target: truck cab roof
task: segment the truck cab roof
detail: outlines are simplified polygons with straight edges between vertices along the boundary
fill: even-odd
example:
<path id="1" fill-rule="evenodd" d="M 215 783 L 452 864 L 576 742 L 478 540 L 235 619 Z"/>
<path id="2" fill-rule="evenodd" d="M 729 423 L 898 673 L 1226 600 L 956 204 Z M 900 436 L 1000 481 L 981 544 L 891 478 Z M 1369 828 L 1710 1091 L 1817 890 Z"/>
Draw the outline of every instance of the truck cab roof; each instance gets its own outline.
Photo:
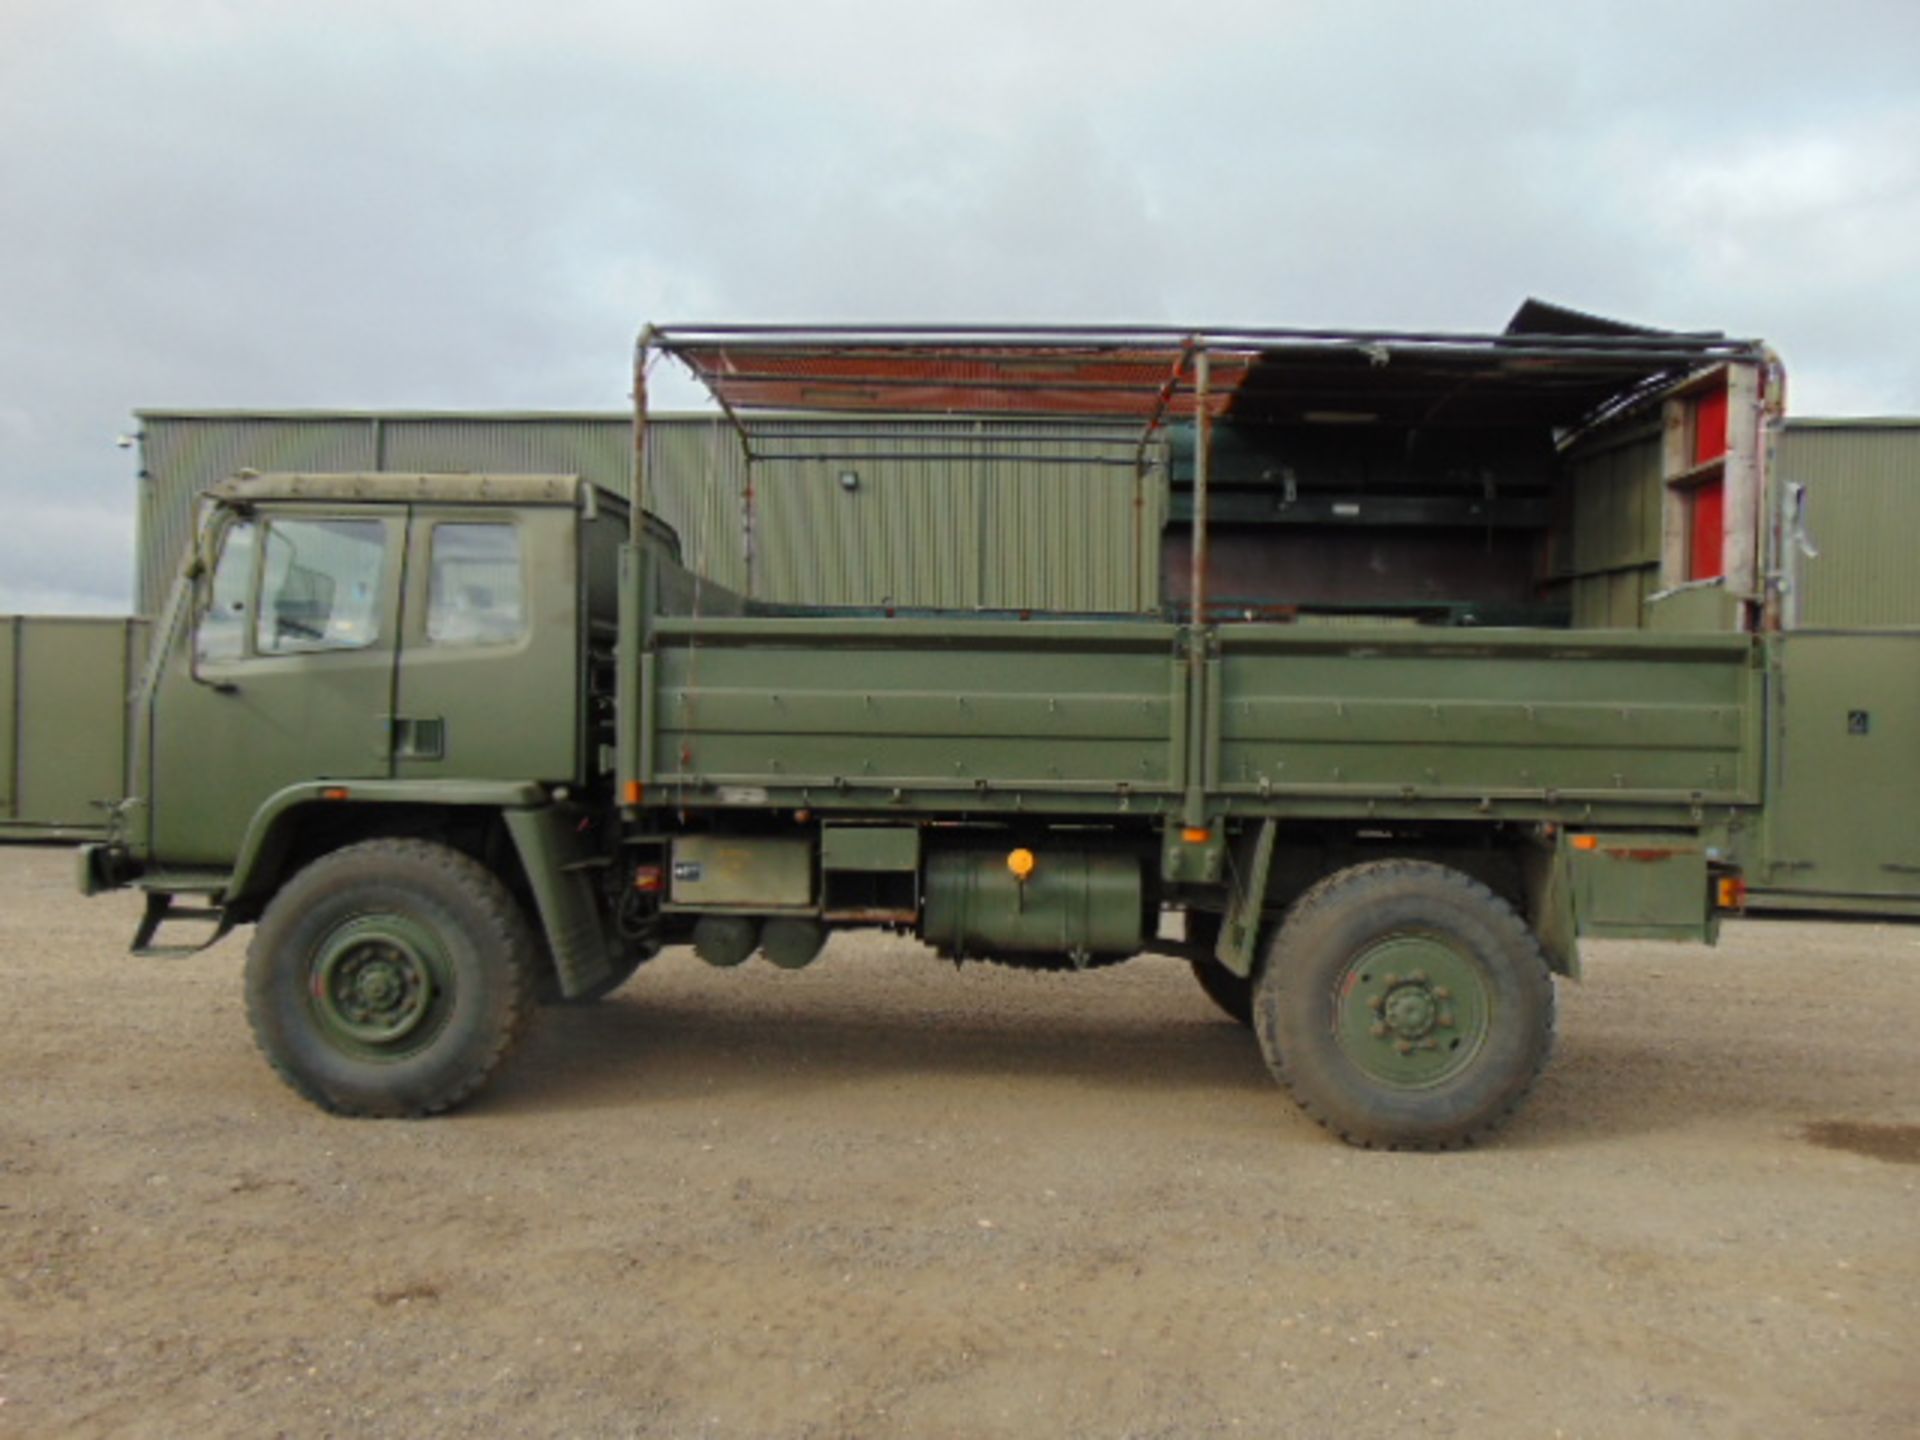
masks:
<path id="1" fill-rule="evenodd" d="M 606 502 L 624 510 L 625 499 L 590 484 L 577 474 L 503 474 L 371 472 L 329 473 L 283 472 L 259 473 L 242 472 L 209 488 L 210 496 L 225 503 L 310 500 L 327 502 L 496 504 L 512 506 L 546 505 L 583 506 L 590 492 L 595 503 Z"/>
<path id="2" fill-rule="evenodd" d="M 552 507 L 577 510 L 588 515 L 606 514 L 626 525 L 630 509 L 627 498 L 575 474 L 504 474 L 425 472 L 242 472 L 209 487 L 205 493 L 217 503 L 244 508 L 252 504 L 285 502 L 387 504 L 496 505 L 509 508 Z M 647 531 L 677 557 L 681 551 L 677 531 L 653 514 L 647 515 Z"/>

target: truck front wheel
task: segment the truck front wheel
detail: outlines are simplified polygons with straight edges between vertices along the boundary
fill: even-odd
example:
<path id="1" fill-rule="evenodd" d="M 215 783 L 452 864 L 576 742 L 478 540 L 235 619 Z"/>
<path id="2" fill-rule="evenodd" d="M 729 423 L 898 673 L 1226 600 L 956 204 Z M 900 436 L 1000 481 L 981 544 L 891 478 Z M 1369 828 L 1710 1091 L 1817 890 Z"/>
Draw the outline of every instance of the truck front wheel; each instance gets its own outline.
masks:
<path id="1" fill-rule="evenodd" d="M 1254 986 L 1255 1025 L 1270 1068 L 1315 1121 L 1353 1145 L 1443 1150 L 1468 1145 L 1497 1128 L 1523 1101 L 1550 1055 L 1555 998 L 1551 976 L 1535 936 L 1511 906 L 1462 872 L 1425 861 L 1397 860 L 1353 866 L 1321 881 L 1296 902 L 1271 944 Z"/>
<path id="2" fill-rule="evenodd" d="M 474 1094 L 511 1051 L 533 1007 L 532 938 L 523 912 L 499 879 L 467 855 L 439 844 L 415 840 L 374 840 L 331 852 L 299 872 L 268 905 L 250 945 L 246 968 L 246 1006 L 257 1043 L 275 1070 L 298 1093 L 329 1111 L 358 1116 L 418 1116 L 446 1110 Z"/>

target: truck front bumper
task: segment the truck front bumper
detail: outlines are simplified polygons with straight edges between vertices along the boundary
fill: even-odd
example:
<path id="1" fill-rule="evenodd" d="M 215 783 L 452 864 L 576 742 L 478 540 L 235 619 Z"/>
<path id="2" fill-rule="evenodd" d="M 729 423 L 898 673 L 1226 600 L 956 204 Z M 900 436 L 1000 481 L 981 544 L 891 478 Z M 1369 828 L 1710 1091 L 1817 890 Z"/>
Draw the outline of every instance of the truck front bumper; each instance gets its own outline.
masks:
<path id="1" fill-rule="evenodd" d="M 76 855 L 76 883 L 81 895 L 89 897 L 123 888 L 135 878 L 138 870 L 124 848 L 111 843 L 89 843 L 79 846 Z"/>

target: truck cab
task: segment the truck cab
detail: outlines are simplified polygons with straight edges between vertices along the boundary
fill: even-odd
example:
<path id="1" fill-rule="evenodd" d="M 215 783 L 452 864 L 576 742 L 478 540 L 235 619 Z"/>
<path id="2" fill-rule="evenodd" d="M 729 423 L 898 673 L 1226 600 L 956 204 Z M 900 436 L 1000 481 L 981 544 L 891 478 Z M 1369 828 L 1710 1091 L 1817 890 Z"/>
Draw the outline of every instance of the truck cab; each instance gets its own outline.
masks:
<path id="1" fill-rule="evenodd" d="M 391 475 L 243 475 L 214 488 L 166 612 L 135 705 L 131 790 L 117 840 L 87 856 L 98 880 L 136 880 L 152 893 L 200 893 L 235 901 L 275 844 L 292 815 L 334 791 L 406 799 L 504 783 L 554 796 L 605 784 L 603 750 L 610 738 L 618 553 L 630 530 L 626 503 L 571 476 Z M 678 542 L 657 521 L 651 533 L 672 554 Z"/>

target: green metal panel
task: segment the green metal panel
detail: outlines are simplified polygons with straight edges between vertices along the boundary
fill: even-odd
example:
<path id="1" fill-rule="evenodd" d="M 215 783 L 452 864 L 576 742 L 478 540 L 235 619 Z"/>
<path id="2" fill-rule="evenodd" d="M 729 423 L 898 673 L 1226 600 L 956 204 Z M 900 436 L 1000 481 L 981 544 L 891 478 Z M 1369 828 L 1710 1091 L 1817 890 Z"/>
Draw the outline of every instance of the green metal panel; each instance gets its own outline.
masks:
<path id="1" fill-rule="evenodd" d="M 1751 802 L 1759 798 L 1758 749 L 1752 738 L 1756 682 L 1750 642 L 1743 637 L 1596 636 L 1544 631 L 1312 631 L 1283 626 L 1224 627 L 1219 778 L 1228 793 L 1360 793 L 1398 788 L 1410 796 L 1508 796 L 1546 792 Z"/>
<path id="2" fill-rule="evenodd" d="M 1569 584 L 1574 628 L 1640 628 L 1645 599 L 1657 586 L 1661 546 L 1662 486 L 1660 430 L 1655 426 L 1570 459 L 1566 527 L 1553 568 Z"/>
<path id="3" fill-rule="evenodd" d="M 24 622 L 23 617 L 5 617 L 0 623 L 0 822 L 13 820 L 20 757 L 18 749 L 18 709 L 21 699 L 18 683 L 19 632 Z"/>
<path id="4" fill-rule="evenodd" d="M 755 837 L 716 835 L 688 835 L 675 838 L 672 851 L 671 900 L 674 907 L 739 907 L 757 910 L 806 907 L 812 899 L 812 842 L 806 837 Z"/>
<path id="5" fill-rule="evenodd" d="M 1703 806 L 1757 804 L 1760 793 L 1759 695 L 1764 676 L 1747 637 L 1504 631 L 1317 630 L 1279 625 L 1224 626 L 1197 700 L 1170 627 L 1146 621 L 1091 623 L 746 619 L 708 622 L 658 621 L 650 747 L 654 801 L 682 805 L 942 805 L 986 812 L 1036 808 L 1161 812 L 1195 780 L 1203 813 L 1386 813 L 1382 801 L 1407 813 L 1584 815 L 1662 811 L 1659 823 L 1698 823 Z"/>
<path id="6" fill-rule="evenodd" d="M 1920 532 L 1920 421 L 1863 420 L 1789 423 L 1780 445 L 1779 474 L 1784 483 L 1805 485 L 1807 531 L 1819 554 L 1791 557 L 1798 585 L 1798 625 L 1812 630 L 1920 626 L 1920 567 L 1912 562 L 1913 535 Z"/>
<path id="7" fill-rule="evenodd" d="M 750 619 L 658 622 L 657 692 L 653 757 L 656 792 L 691 793 L 691 802 L 726 803 L 707 787 L 791 785 L 981 789 L 1017 786 L 1034 789 L 1167 792 L 1179 783 L 1172 713 L 1182 671 L 1172 658 L 1174 629 L 1158 623 Z"/>
<path id="8" fill-rule="evenodd" d="M 6 686 L 5 752 L 9 770 L 5 814 L 8 836 L 80 837 L 105 834 L 108 805 L 125 796 L 129 694 L 141 658 L 145 626 L 126 619 L 66 617 L 18 617 L 5 622 L 5 653 L 0 655 Z"/>
<path id="9" fill-rule="evenodd" d="M 1765 852 L 1758 873 L 1749 877 L 1754 887 L 1781 894 L 1877 897 L 1920 896 L 1920 737 L 1920 632 L 1867 634 L 1794 634 L 1780 640 L 1770 798 L 1765 821 Z"/>
<path id="10" fill-rule="evenodd" d="M 823 828 L 821 865 L 824 871 L 913 873 L 918 870 L 920 857 L 920 832 L 917 827 L 828 825 Z"/>
<path id="11" fill-rule="evenodd" d="M 762 459 L 754 469 L 755 598 L 805 603 L 1122 612 L 1151 607 L 1158 597 L 1139 583 L 1157 552 L 1159 487 L 1150 479 L 1136 488 L 1132 466 L 1087 461 L 1089 430 L 1046 422 L 836 421 L 849 437 L 833 442 L 842 459 Z M 758 444 L 766 455 L 792 454 L 804 426 L 770 424 Z M 1131 458 L 1130 448 L 1104 443 L 1092 446 L 1111 459 Z M 986 459 L 956 459 L 967 446 Z"/>
<path id="12" fill-rule="evenodd" d="M 1610 832 L 1586 837 L 1570 851 L 1578 929 L 1582 935 L 1606 938 L 1640 938 L 1705 941 L 1710 938 L 1711 912 L 1706 847 L 1698 837 L 1665 832 Z"/>
<path id="13" fill-rule="evenodd" d="M 684 562 L 694 575 L 738 592 L 747 590 L 744 536 L 746 465 L 737 434 L 722 418 L 716 417 L 649 417 L 647 438 L 652 510 L 679 534 Z M 621 417 L 620 439 L 631 455 L 631 417 Z M 628 482 L 623 480 L 619 490 L 625 494 Z"/>

